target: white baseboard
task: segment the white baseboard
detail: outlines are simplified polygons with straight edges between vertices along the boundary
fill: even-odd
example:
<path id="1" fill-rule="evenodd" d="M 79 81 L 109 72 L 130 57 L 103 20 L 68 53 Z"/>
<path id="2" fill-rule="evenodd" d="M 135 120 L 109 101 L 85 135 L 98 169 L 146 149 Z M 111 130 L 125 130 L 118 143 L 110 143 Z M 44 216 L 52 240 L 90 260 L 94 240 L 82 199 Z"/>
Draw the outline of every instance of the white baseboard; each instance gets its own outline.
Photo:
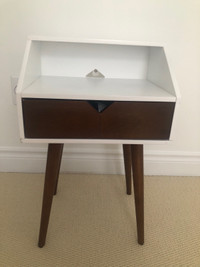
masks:
<path id="1" fill-rule="evenodd" d="M 61 168 L 61 172 L 74 172 L 89 173 L 112 174 L 124 174 L 123 156 L 120 148 L 109 149 L 103 148 L 98 148 L 77 147 L 73 148 L 67 149 L 64 150 Z M 144 162 L 144 169 L 145 175 L 161 175 L 194 176 L 200 176 L 200 152 L 187 152 L 165 151 L 145 151 Z M 47 148 L 21 147 L 0 147 L 0 172 L 44 172 L 45 170 Z"/>

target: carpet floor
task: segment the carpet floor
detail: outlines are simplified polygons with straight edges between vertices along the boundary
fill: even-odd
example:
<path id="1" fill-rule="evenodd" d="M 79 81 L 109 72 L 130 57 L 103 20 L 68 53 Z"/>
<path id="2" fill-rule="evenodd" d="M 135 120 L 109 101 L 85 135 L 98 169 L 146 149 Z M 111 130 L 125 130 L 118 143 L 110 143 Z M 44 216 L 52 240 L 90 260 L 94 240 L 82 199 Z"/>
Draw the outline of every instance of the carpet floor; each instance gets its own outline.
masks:
<path id="1" fill-rule="evenodd" d="M 37 247 L 44 178 L 44 174 L 0 173 L 0 266 L 7 267 L 11 266 L 16 267 L 28 266 L 43 267 L 47 266 L 78 267 L 106 267 L 159 266 L 200 266 L 200 177 L 183 177 L 145 176 L 145 244 L 141 246 L 137 244 L 134 199 L 133 195 L 129 196 L 125 194 L 125 178 L 121 175 L 61 174 L 58 187 L 58 193 L 54 198 L 46 244 L 42 249 Z"/>

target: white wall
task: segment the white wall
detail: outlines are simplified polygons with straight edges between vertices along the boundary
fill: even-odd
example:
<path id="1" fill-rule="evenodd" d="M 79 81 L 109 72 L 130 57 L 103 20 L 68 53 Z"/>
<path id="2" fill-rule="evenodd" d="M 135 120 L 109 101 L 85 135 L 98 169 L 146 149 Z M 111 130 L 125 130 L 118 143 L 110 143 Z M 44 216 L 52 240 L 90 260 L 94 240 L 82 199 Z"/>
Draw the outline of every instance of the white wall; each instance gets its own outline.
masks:
<path id="1" fill-rule="evenodd" d="M 168 49 L 168 53 L 179 85 L 182 97 L 175 127 L 175 140 L 168 145 L 145 146 L 145 174 L 200 175 L 200 50 L 200 0 L 142 0 L 138 1 L 134 0 L 70 0 L 0 0 L 0 105 L 1 109 L 0 116 L 0 171 L 43 171 L 44 167 L 46 147 L 25 145 L 20 144 L 17 121 L 16 108 L 12 103 L 10 84 L 10 75 L 19 75 L 27 35 L 45 35 L 84 38 L 122 39 L 165 43 Z M 65 171 L 90 171 L 119 173 L 123 172 L 121 149 L 117 146 L 106 146 L 102 145 L 84 146 L 70 145 L 65 151 L 63 169 Z"/>

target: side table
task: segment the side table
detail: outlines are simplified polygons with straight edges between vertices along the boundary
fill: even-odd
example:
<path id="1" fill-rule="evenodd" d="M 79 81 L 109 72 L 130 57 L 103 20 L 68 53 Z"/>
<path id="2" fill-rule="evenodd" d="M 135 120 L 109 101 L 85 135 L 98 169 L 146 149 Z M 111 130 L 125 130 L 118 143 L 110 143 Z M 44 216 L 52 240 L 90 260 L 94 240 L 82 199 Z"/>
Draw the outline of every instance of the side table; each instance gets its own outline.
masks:
<path id="1" fill-rule="evenodd" d="M 17 102 L 20 136 L 21 141 L 25 143 L 48 143 L 48 150 L 41 220 L 39 240 L 39 247 L 44 247 L 53 197 L 56 193 L 64 143 L 119 144 L 123 145 L 123 149 L 127 194 L 131 194 L 132 184 L 131 176 L 133 176 L 138 242 L 141 246 L 144 242 L 144 196 L 143 145 L 169 142 L 172 137 L 172 127 L 174 123 L 179 92 L 167 57 L 166 50 L 162 45 L 129 41 L 107 40 L 80 40 L 39 36 L 28 38 L 19 80 L 17 88 Z"/>

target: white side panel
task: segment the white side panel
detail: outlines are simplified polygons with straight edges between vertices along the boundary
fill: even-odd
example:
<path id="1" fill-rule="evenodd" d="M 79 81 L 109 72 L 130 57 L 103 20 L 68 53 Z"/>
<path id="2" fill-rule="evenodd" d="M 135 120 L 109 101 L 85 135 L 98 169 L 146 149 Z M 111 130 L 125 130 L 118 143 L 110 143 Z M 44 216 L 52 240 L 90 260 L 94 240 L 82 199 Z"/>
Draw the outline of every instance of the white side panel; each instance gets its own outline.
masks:
<path id="1" fill-rule="evenodd" d="M 41 75 L 41 71 L 40 50 L 40 42 L 33 42 L 29 40 L 28 39 L 27 43 L 20 74 L 19 80 L 16 92 L 17 96 L 17 102 L 18 114 L 20 133 L 20 138 L 22 139 L 24 138 L 23 117 L 22 113 L 21 96 L 23 89 L 30 85 L 33 82 Z"/>
<path id="2" fill-rule="evenodd" d="M 17 89 L 17 93 L 19 93 L 23 91 L 23 89 L 27 87 L 41 75 L 41 62 L 40 57 L 41 59 L 40 52 L 40 46 L 41 46 L 40 42 L 38 42 L 28 41 L 23 61 L 23 64 L 21 70 L 20 77 Z"/>
<path id="3" fill-rule="evenodd" d="M 41 75 L 41 60 L 40 49 L 41 43 L 39 42 L 32 42 L 28 59 L 25 73 L 24 78 L 23 84 L 22 86 L 22 90 L 28 86 L 34 81 Z"/>
<path id="4" fill-rule="evenodd" d="M 150 48 L 149 59 L 149 63 L 147 75 L 147 79 L 152 82 L 164 89 L 171 94 L 175 96 L 176 96 L 175 90 L 171 76 L 166 56 L 163 48 L 158 48 L 152 47 Z"/>
<path id="5" fill-rule="evenodd" d="M 147 75 L 147 79 L 166 90 L 168 92 L 176 97 L 176 102 L 172 125 L 170 136 L 170 140 L 173 140 L 174 136 L 174 124 L 176 124 L 176 114 L 178 106 L 179 106 L 180 94 L 177 82 L 174 74 L 173 69 L 169 61 L 169 57 L 167 56 L 166 49 L 162 48 L 158 48 L 152 47 L 150 48 L 149 59 L 149 63 Z"/>
<path id="6" fill-rule="evenodd" d="M 23 118 L 22 108 L 21 97 L 18 93 L 16 98 L 17 100 L 17 110 L 18 114 L 19 130 L 20 137 L 21 143 L 24 138 L 25 138 L 24 133 Z"/>
<path id="7" fill-rule="evenodd" d="M 25 51 L 22 64 L 21 70 L 20 74 L 16 91 L 17 108 L 18 116 L 19 128 L 20 136 L 21 141 L 24 137 L 23 117 L 22 110 L 21 99 L 22 85 L 24 81 L 24 78 L 27 65 L 29 54 L 30 52 L 31 42 L 29 39 L 27 42 Z"/>
<path id="8" fill-rule="evenodd" d="M 174 140 L 175 132 L 174 126 L 176 125 L 177 118 L 176 114 L 177 114 L 178 107 L 179 109 L 180 102 L 179 98 L 178 98 L 175 105 L 175 108 L 173 116 L 172 124 L 171 128 L 170 137 L 169 139 L 172 141 Z"/>
<path id="9" fill-rule="evenodd" d="M 146 79 L 147 67 L 149 52 L 149 47 L 114 45 L 97 44 L 75 43 L 49 42 L 42 42 L 41 58 L 42 62 L 42 75 L 53 76 L 83 77 L 96 68 L 107 78 L 117 78 L 140 79 Z"/>
<path id="10" fill-rule="evenodd" d="M 175 75 L 173 73 L 171 65 L 170 64 L 171 75 L 173 82 L 175 90 L 176 96 L 176 100 L 177 98 L 175 108 L 173 121 L 172 124 L 171 132 L 170 136 L 170 140 L 173 140 L 174 138 L 175 133 L 174 126 L 175 125 L 176 125 L 177 118 L 176 113 L 177 115 L 177 110 L 178 110 L 180 105 L 181 97 L 178 84 L 176 80 Z"/>

